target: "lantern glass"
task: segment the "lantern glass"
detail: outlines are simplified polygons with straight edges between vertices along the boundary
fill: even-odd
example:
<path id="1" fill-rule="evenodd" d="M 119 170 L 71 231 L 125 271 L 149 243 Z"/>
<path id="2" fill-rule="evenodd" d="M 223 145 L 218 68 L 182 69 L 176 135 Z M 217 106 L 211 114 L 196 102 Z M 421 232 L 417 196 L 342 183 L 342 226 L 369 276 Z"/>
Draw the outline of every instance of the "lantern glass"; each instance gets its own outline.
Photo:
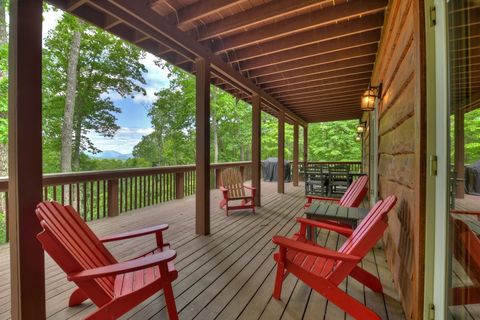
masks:
<path id="1" fill-rule="evenodd" d="M 370 90 L 372 89 L 365 91 L 365 92 L 362 97 L 361 104 L 361 109 L 364 111 L 370 111 L 374 110 L 374 106 L 376 97 L 374 90 Z"/>
<path id="2" fill-rule="evenodd" d="M 357 127 L 357 133 L 361 134 L 364 133 L 365 129 L 365 126 L 363 124 L 359 124 Z"/>

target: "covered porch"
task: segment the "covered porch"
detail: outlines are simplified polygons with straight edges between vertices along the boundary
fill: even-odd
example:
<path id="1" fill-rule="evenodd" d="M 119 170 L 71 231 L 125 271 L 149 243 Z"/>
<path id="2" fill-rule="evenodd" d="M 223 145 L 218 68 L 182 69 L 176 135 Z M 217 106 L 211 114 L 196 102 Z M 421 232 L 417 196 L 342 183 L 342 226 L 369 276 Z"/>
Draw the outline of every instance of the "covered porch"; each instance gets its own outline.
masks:
<path id="1" fill-rule="evenodd" d="M 217 206 L 221 198 L 220 190 L 212 190 L 210 196 L 212 205 L 211 216 L 211 235 L 203 236 L 195 233 L 194 196 L 126 212 L 118 216 L 89 222 L 89 226 L 100 236 L 108 235 L 161 223 L 168 223 L 170 227 L 165 234 L 167 240 L 178 253 L 175 264 L 180 273 L 173 287 L 180 319 L 344 319 L 345 313 L 293 276 L 286 278 L 281 302 L 271 298 L 275 272 L 275 265 L 272 255 L 276 247 L 271 241 L 273 234 L 290 235 L 299 230 L 294 218 L 303 216 L 304 192 L 303 184 L 295 188 L 290 182 L 285 187 L 285 194 L 277 194 L 276 184 L 262 182 L 262 205 L 253 216 L 250 211 L 236 211 L 228 217 Z M 342 289 L 372 309 L 384 319 L 404 319 L 402 308 L 386 263 L 385 252 L 380 244 L 362 262 L 362 267 L 380 278 L 384 288 L 384 295 L 375 293 L 352 278 L 342 283 Z M 73 283 L 67 281 L 64 273 L 47 255 L 45 259 L 46 281 L 46 313 L 48 319 L 82 319 L 96 308 L 90 301 L 73 308 L 68 308 L 68 297 L 74 287 Z M 0 286 L 1 290 L 0 319 L 10 319 L 9 279 L 9 244 L 0 247 Z M 124 319 L 166 319 L 165 300 L 157 294 L 127 314 Z M 128 240 L 107 246 L 119 260 L 135 257 L 138 252 L 151 248 L 154 244 L 153 235 L 133 240 Z M 330 248 L 340 247 L 345 238 L 323 230 L 319 235 L 318 242 Z"/>
<path id="2" fill-rule="evenodd" d="M 281 303 L 271 298 L 274 266 L 272 236 L 292 234 L 296 229 L 294 218 L 303 214 L 304 190 L 299 181 L 299 168 L 308 164 L 308 124 L 318 122 L 359 119 L 365 131 L 357 137 L 363 146 L 362 172 L 370 176 L 370 200 L 396 195 L 399 203 L 389 214 L 389 224 L 384 236 L 385 248 L 377 247 L 362 262 L 364 268 L 379 276 L 384 286 L 384 295 L 375 294 L 349 278 L 343 283 L 343 289 L 385 319 L 404 318 L 402 308 L 410 319 L 420 318 L 423 312 L 424 176 L 426 169 L 423 145 L 424 111 L 423 87 L 424 63 L 422 52 L 423 7 L 419 2 L 394 0 L 322 1 L 178 1 L 48 0 L 51 4 L 124 39 L 196 76 L 195 113 L 196 164 L 179 168 L 136 169 L 130 176 L 127 171 L 86 173 L 86 177 L 76 180 L 75 172 L 53 182 L 42 175 L 42 37 L 42 2 L 29 0 L 12 2 L 11 23 L 10 91 L 9 120 L 9 177 L 8 186 L 10 245 L 2 248 L 2 265 L 9 266 L 0 271 L 3 298 L 0 314 L 14 319 L 81 318 L 93 309 L 92 303 L 69 309 L 66 302 L 71 285 L 57 266 L 44 253 L 36 237 L 40 227 L 34 213 L 35 206 L 45 198 L 57 197 L 57 190 L 44 189 L 49 186 L 74 184 L 78 200 L 83 192 L 83 201 L 76 204 L 84 219 L 102 206 L 104 219 L 89 224 L 100 235 L 159 223 L 167 223 L 171 226 L 166 236 L 179 255 L 175 262 L 180 278 L 173 285 L 180 318 L 308 319 L 322 315 L 324 319 L 346 318 L 344 313 L 294 277 L 286 279 Z M 236 212 L 227 218 L 217 207 L 219 191 L 211 191 L 218 183 L 215 164 L 210 160 L 210 89 L 213 85 L 252 105 L 251 163 L 237 166 L 249 167 L 249 179 L 257 190 L 258 215 Z M 262 111 L 278 118 L 278 163 L 285 161 L 285 125 L 293 125 L 293 183 L 261 183 L 261 161 Z M 133 319 L 158 318 L 164 314 L 163 300 L 154 296 L 127 315 Z M 128 242 L 110 247 L 117 257 L 126 258 L 138 248 L 146 248 L 151 238 Z M 154 192 L 168 190 L 164 204 L 149 203 L 145 192 L 137 189 L 137 177 Z M 317 242 L 332 248 L 340 247 L 344 238 L 323 232 Z M 362 94 L 368 97 L 369 113 L 359 108 Z M 166 174 L 159 190 L 158 175 Z M 299 143 L 300 130 L 303 134 L 303 151 Z M 279 165 L 278 176 L 284 176 L 284 167 Z M 143 200 L 144 208 L 132 207 Z M 103 206 L 92 201 L 103 198 Z"/>

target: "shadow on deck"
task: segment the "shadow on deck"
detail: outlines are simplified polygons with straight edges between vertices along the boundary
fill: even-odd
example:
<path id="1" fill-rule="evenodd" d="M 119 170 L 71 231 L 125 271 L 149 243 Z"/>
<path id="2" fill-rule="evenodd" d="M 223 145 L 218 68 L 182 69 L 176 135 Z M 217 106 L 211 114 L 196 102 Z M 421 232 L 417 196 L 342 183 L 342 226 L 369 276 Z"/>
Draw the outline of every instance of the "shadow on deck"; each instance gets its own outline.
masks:
<path id="1" fill-rule="evenodd" d="M 194 196 L 125 213 L 118 217 L 99 220 L 89 223 L 93 230 L 100 236 L 167 222 L 170 226 L 164 237 L 178 253 L 175 263 L 179 276 L 173 287 L 180 319 L 345 319 L 345 313 L 291 275 L 284 282 L 282 301 L 277 301 L 271 298 L 273 287 L 275 265 L 272 257 L 275 247 L 270 240 L 274 234 L 289 235 L 298 230 L 294 218 L 303 215 L 303 187 L 296 188 L 287 183 L 285 194 L 276 194 L 276 183 L 262 183 L 262 206 L 254 216 L 250 212 L 234 211 L 228 218 L 218 207 L 221 192 L 214 190 L 211 195 L 211 236 L 199 236 L 195 234 Z M 379 276 L 384 286 L 384 295 L 374 293 L 350 277 L 341 285 L 344 290 L 371 308 L 384 319 L 405 319 L 386 263 L 383 249 L 377 247 L 361 262 L 364 268 Z M 67 308 L 67 300 L 74 286 L 66 280 L 65 275 L 50 258 L 46 257 L 46 276 L 47 318 L 52 319 L 82 319 L 95 308 L 90 301 L 73 308 Z M 0 319 L 9 319 L 9 254 L 8 245 L 0 247 Z M 126 315 L 124 319 L 167 319 L 164 299 L 156 294 Z M 143 252 L 154 246 L 154 237 L 144 238 L 106 245 L 119 260 L 135 257 L 137 252 Z M 336 234 L 322 231 L 319 236 L 318 242 L 332 248 L 339 247 L 344 240 Z"/>

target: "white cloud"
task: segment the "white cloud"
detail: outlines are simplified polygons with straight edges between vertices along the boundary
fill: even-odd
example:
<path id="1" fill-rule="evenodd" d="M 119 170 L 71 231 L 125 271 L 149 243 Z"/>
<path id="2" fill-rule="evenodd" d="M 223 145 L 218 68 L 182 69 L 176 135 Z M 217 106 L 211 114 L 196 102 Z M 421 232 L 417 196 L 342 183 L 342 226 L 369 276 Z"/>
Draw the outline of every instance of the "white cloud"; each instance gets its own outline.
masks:
<path id="1" fill-rule="evenodd" d="M 90 138 L 96 147 L 102 151 L 108 151 L 110 150 L 119 152 L 124 154 L 128 154 L 132 153 L 134 146 L 140 142 L 142 137 L 149 134 L 155 130 L 152 128 L 137 128 L 121 127 L 117 132 L 113 138 L 104 137 L 95 132 L 91 131 L 86 135 Z"/>

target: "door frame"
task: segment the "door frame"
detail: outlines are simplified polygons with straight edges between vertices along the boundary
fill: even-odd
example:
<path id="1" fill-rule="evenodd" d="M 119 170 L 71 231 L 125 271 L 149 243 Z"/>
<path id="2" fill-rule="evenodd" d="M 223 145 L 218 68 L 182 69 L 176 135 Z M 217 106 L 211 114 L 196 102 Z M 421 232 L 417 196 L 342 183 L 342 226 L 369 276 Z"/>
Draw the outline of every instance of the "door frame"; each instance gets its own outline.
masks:
<path id="1" fill-rule="evenodd" d="M 429 56 L 428 53 L 434 50 L 434 59 L 430 54 L 430 62 L 434 64 L 432 72 L 435 79 L 431 94 L 435 101 L 428 103 L 428 110 L 433 112 L 428 121 L 432 124 L 427 134 L 430 143 L 434 143 L 434 153 L 428 153 L 436 156 L 436 175 L 434 181 L 430 181 L 430 192 L 427 193 L 427 224 L 426 236 L 433 241 L 433 245 L 426 241 L 426 271 L 433 270 L 433 277 L 426 272 L 425 285 L 425 294 L 430 296 L 424 300 L 434 304 L 435 319 L 448 319 L 447 305 L 448 273 L 448 241 L 449 237 L 448 222 L 449 202 L 448 198 L 449 192 L 449 141 L 448 136 L 449 132 L 448 91 L 448 82 L 447 29 L 447 0 L 430 0 L 425 3 L 435 5 L 436 23 L 432 31 L 427 29 L 427 33 L 430 37 L 427 41 L 427 60 Z M 426 12 L 430 15 L 430 5 Z M 427 84 L 429 78 L 432 74 L 427 74 Z M 434 165 L 434 161 L 430 161 L 430 166 Z M 427 189 L 429 184 L 427 177 Z M 428 305 L 426 309 L 430 309 Z"/>

